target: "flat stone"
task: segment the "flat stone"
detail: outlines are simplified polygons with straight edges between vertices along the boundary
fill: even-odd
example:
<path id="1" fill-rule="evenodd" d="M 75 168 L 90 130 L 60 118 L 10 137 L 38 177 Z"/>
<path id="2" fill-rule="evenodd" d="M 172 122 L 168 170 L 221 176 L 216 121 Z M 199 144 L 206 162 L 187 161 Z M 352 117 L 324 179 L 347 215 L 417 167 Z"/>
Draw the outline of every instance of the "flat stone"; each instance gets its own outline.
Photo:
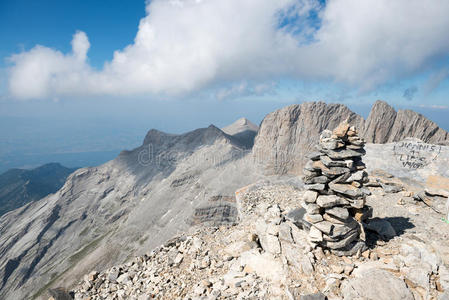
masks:
<path id="1" fill-rule="evenodd" d="M 315 191 L 311 191 L 309 190 L 305 192 L 303 196 L 306 203 L 315 203 L 318 196 L 318 193 Z"/>
<path id="2" fill-rule="evenodd" d="M 324 220 L 328 221 L 334 224 L 345 224 L 345 220 L 342 220 L 335 217 L 326 213 L 325 213 L 322 215 Z"/>
<path id="3" fill-rule="evenodd" d="M 313 203 L 309 203 L 311 204 L 308 204 L 305 208 L 308 214 L 319 214 L 320 212 L 320 207 L 317 205 Z"/>
<path id="4" fill-rule="evenodd" d="M 327 177 L 323 175 L 319 176 L 309 177 L 304 177 L 303 180 L 305 184 L 325 184 L 331 181 L 330 180 L 328 177 Z"/>
<path id="5" fill-rule="evenodd" d="M 325 189 L 326 187 L 326 185 L 324 184 L 306 184 L 305 187 L 307 190 L 312 190 L 321 191 Z"/>
<path id="6" fill-rule="evenodd" d="M 340 196 L 334 195 L 319 195 L 316 201 L 317 205 L 321 207 L 326 208 L 332 207 L 340 205 L 348 205 L 349 203 L 350 202 Z"/>
<path id="7" fill-rule="evenodd" d="M 358 272 L 357 276 L 344 281 L 341 289 L 342 295 L 345 300 L 366 299 L 372 300 L 377 299 L 404 300 L 413 300 L 414 298 L 412 294 L 402 279 L 399 278 L 384 270 L 375 268 L 369 269 Z"/>
<path id="8" fill-rule="evenodd" d="M 323 149 L 322 152 L 326 154 L 332 159 L 338 160 L 342 160 L 355 157 L 360 157 L 366 154 L 366 150 L 361 150 L 343 149 L 329 150 Z"/>
<path id="9" fill-rule="evenodd" d="M 364 199 L 354 199 L 349 201 L 350 205 L 350 206 L 355 208 L 360 209 L 364 207 L 366 202 L 366 200 Z"/>
<path id="10" fill-rule="evenodd" d="M 357 230 L 353 230 L 349 232 L 348 233 L 343 239 L 334 242 L 330 241 L 327 241 L 325 245 L 329 248 L 334 250 L 343 248 L 347 246 L 357 239 L 358 239 L 359 235 L 359 233 Z"/>
<path id="11" fill-rule="evenodd" d="M 327 235 L 330 235 L 335 225 L 327 221 L 323 221 L 321 222 L 316 223 L 311 226 L 316 228 L 323 233 Z"/>
<path id="12" fill-rule="evenodd" d="M 304 218 L 307 222 L 314 223 L 320 222 L 323 221 L 323 217 L 319 214 L 306 214 Z"/>
<path id="13" fill-rule="evenodd" d="M 365 193 L 360 189 L 353 186 L 349 184 L 342 184 L 330 183 L 329 186 L 329 188 L 338 193 L 346 195 L 354 198 L 361 197 L 365 196 Z"/>
<path id="14" fill-rule="evenodd" d="M 360 170 L 356 172 L 351 174 L 351 176 L 345 181 L 347 182 L 358 181 L 362 181 L 367 175 L 367 174 L 364 170 Z"/>
<path id="15" fill-rule="evenodd" d="M 323 164 L 320 159 L 320 161 L 315 161 L 313 164 L 314 168 L 316 168 L 320 169 L 323 174 L 329 177 L 333 177 L 341 175 L 345 173 L 349 173 L 350 171 L 350 169 L 343 167 L 328 167 Z"/>
<path id="16" fill-rule="evenodd" d="M 329 235 L 332 238 L 336 238 L 344 236 L 354 229 L 357 228 L 358 224 L 355 220 L 352 220 L 352 221 L 345 224 L 333 224 L 333 227 Z"/>
<path id="17" fill-rule="evenodd" d="M 321 157 L 320 155 L 320 161 L 327 167 L 348 167 L 348 165 L 347 161 L 339 160 L 333 160 L 327 156 L 326 155 L 322 155 Z"/>
<path id="18" fill-rule="evenodd" d="M 349 213 L 347 209 L 342 207 L 334 207 L 326 209 L 326 213 L 336 217 L 342 220 L 346 220 L 349 216 Z"/>

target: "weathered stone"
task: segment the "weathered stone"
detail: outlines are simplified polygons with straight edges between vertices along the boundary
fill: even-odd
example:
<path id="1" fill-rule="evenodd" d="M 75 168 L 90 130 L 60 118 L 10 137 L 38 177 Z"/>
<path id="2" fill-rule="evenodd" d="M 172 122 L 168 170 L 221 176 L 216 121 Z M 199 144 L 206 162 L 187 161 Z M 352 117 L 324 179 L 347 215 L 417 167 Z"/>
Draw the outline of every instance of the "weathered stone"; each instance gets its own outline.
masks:
<path id="1" fill-rule="evenodd" d="M 310 223 L 315 223 L 323 221 L 323 218 L 321 214 L 306 214 L 305 216 L 305 220 Z"/>
<path id="2" fill-rule="evenodd" d="M 349 184 L 342 184 L 330 183 L 329 186 L 329 188 L 338 193 L 346 195 L 354 198 L 361 197 L 365 196 L 365 193 L 361 190 Z"/>
<path id="3" fill-rule="evenodd" d="M 322 176 L 309 177 L 309 178 L 304 177 L 303 181 L 304 181 L 305 184 L 325 184 L 329 182 L 331 180 L 327 177 L 322 175 Z"/>
<path id="4" fill-rule="evenodd" d="M 349 217 L 349 213 L 347 209 L 342 207 L 334 207 L 326 209 L 326 213 L 336 217 L 340 219 L 345 220 Z"/>
<path id="5" fill-rule="evenodd" d="M 317 205 L 313 203 L 308 204 L 306 207 L 305 207 L 308 214 L 319 214 L 320 212 L 320 206 Z"/>
<path id="6" fill-rule="evenodd" d="M 332 132 L 333 134 L 340 138 L 341 138 L 345 137 L 349 129 L 350 125 L 346 122 L 341 122 Z"/>
<path id="7" fill-rule="evenodd" d="M 315 203 L 318 196 L 318 193 L 315 191 L 311 191 L 309 190 L 304 193 L 304 201 L 307 203 Z"/>
<path id="8" fill-rule="evenodd" d="M 413 300 L 414 298 L 411 292 L 407 288 L 403 280 L 396 277 L 387 271 L 375 268 L 357 272 L 356 277 L 345 281 L 342 287 L 342 295 L 344 299 L 352 300 L 359 299 L 380 299 L 403 300 Z"/>
<path id="9" fill-rule="evenodd" d="M 313 227 L 317 228 L 319 230 L 323 233 L 327 235 L 330 235 L 335 225 L 327 221 L 323 221 L 321 222 L 320 222 L 313 224 Z"/>
<path id="10" fill-rule="evenodd" d="M 325 138 L 320 140 L 320 145 L 325 149 L 332 150 L 340 148 L 344 146 L 345 145 L 341 140 L 329 138 Z"/>
<path id="11" fill-rule="evenodd" d="M 316 201 L 317 205 L 321 207 L 326 208 L 342 205 L 347 205 L 350 203 L 347 200 L 339 196 L 335 195 L 319 195 Z"/>
<path id="12" fill-rule="evenodd" d="M 325 189 L 326 187 L 326 185 L 324 184 L 306 184 L 305 187 L 306 189 L 311 190 L 321 191 Z"/>
<path id="13" fill-rule="evenodd" d="M 358 181 L 362 181 L 367 175 L 367 173 L 365 171 L 361 170 L 351 174 L 351 176 L 345 181 L 347 182 Z"/>
<path id="14" fill-rule="evenodd" d="M 331 249 L 340 249 L 346 247 L 352 243 L 353 241 L 357 240 L 359 236 L 359 232 L 356 230 L 350 230 L 342 239 L 335 241 L 326 241 L 326 247 L 330 248 Z"/>
<path id="15" fill-rule="evenodd" d="M 323 236 L 322 232 L 315 227 L 313 226 L 311 226 L 309 233 L 309 240 L 312 242 L 319 242 L 323 241 Z"/>
<path id="16" fill-rule="evenodd" d="M 366 154 L 365 150 L 356 150 L 346 149 L 328 150 L 324 149 L 321 151 L 326 154 L 332 159 L 338 160 L 342 160 L 355 157 L 360 157 Z"/>

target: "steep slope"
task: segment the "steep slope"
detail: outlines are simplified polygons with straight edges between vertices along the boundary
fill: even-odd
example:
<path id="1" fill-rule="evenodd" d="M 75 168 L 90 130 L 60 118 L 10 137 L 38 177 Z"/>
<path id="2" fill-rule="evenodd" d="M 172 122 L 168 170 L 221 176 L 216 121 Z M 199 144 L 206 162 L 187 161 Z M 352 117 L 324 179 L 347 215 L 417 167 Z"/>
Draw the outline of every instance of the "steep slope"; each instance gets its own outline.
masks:
<path id="1" fill-rule="evenodd" d="M 397 112 L 389 105 L 383 101 L 377 101 L 373 106 L 365 125 L 364 136 L 367 142 L 374 143 L 379 143 L 396 142 L 408 137 L 417 138 L 425 142 L 436 144 L 447 143 L 449 140 L 449 133 L 439 127 L 433 122 L 429 120 L 420 114 L 410 110 L 400 110 Z"/>
<path id="2" fill-rule="evenodd" d="M 50 194 L 55 192 L 61 188 L 69 175 L 77 169 L 75 168 L 67 168 L 57 163 L 50 163 L 31 170 L 19 169 L 12 169 L 0 175 L 0 216 L 10 211 L 20 207 L 30 202 L 38 200 Z"/>
<path id="3" fill-rule="evenodd" d="M 358 115 L 349 110 L 347 107 L 341 104 L 327 104 L 323 102 L 307 102 L 299 105 L 292 105 L 273 112 L 267 115 L 262 122 L 253 148 L 253 156 L 256 162 L 264 167 L 267 173 L 283 174 L 288 173 L 298 174 L 301 170 L 305 160 L 304 156 L 311 151 L 313 146 L 317 143 L 319 135 L 324 129 L 333 129 L 346 118 L 352 124 L 359 126 L 363 123 L 363 119 Z"/>
<path id="4" fill-rule="evenodd" d="M 253 149 L 253 159 L 264 168 L 266 173 L 281 174 L 300 174 L 305 160 L 305 156 L 317 142 L 317 137 L 322 130 L 336 127 L 341 121 L 348 119 L 349 123 L 359 128 L 364 139 L 370 143 L 388 143 L 400 141 L 408 137 L 417 138 L 427 143 L 440 144 L 449 144 L 449 133 L 439 127 L 433 122 L 421 115 L 409 110 L 401 110 L 397 112 L 385 102 L 379 100 L 374 104 L 369 116 L 366 121 L 360 116 L 351 111 L 345 106 L 341 104 L 327 104 L 323 102 L 310 102 L 289 106 L 268 114 L 262 122 Z"/>
<path id="5" fill-rule="evenodd" d="M 0 299 L 23 299 L 38 295 L 49 286 L 70 285 L 79 275 L 94 269 L 102 269 L 158 245 L 179 232 L 184 232 L 193 224 L 200 222 L 235 222 L 236 212 L 233 192 L 241 186 L 257 180 L 257 176 L 245 156 L 245 147 L 233 138 L 214 126 L 179 135 L 170 135 L 152 129 L 146 136 L 143 145 L 131 151 L 123 151 L 116 159 L 98 167 L 79 169 L 68 178 L 66 183 L 57 193 L 8 213 L 0 218 Z"/>
<path id="6" fill-rule="evenodd" d="M 240 118 L 235 122 L 221 129 L 226 133 L 232 136 L 237 140 L 248 148 L 252 147 L 254 143 L 254 139 L 259 129 L 259 127 L 247 119 L 245 118 Z"/>

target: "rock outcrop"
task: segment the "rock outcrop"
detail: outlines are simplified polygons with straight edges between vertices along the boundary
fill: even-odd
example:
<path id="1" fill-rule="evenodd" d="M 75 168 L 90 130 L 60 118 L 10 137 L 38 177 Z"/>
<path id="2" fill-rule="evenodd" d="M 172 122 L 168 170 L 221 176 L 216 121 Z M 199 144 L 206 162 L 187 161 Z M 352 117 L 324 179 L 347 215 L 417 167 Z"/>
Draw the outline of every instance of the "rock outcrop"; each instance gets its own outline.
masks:
<path id="1" fill-rule="evenodd" d="M 387 143 L 400 141 L 409 137 L 418 138 L 424 142 L 436 144 L 449 144 L 449 133 L 439 127 L 433 122 L 421 115 L 409 110 L 401 110 L 397 112 L 385 102 L 377 101 L 374 105 L 370 114 L 366 121 L 360 116 L 351 111 L 345 106 L 341 104 L 327 104 L 323 102 L 308 102 L 283 108 L 267 115 L 262 122 L 253 148 L 253 159 L 264 168 L 267 174 L 297 174 L 301 172 L 306 160 L 306 156 L 317 142 L 319 134 L 326 129 L 333 129 L 344 120 L 348 120 L 349 124 L 358 127 L 361 137 L 369 143 Z"/>
<path id="2" fill-rule="evenodd" d="M 445 144 L 449 143 L 449 133 L 439 127 L 433 122 L 429 120 L 422 115 L 411 110 L 400 110 L 397 112 L 389 105 L 383 101 L 377 101 L 373 106 L 370 115 L 366 121 L 363 136 L 368 143 L 383 143 L 396 142 L 408 138 L 416 138 L 428 143 L 435 144 Z"/>
<path id="3" fill-rule="evenodd" d="M 438 214 L 419 202 L 403 205 L 390 206 L 402 194 L 394 193 L 384 197 L 370 196 L 367 200 L 373 207 L 376 218 L 366 220 L 370 226 L 366 232 L 370 249 L 351 257 L 340 257 L 321 247 L 313 248 L 308 245 L 306 233 L 289 220 L 287 212 L 297 205 L 297 199 L 303 197 L 304 192 L 280 182 L 274 183 L 265 181 L 239 189 L 236 193 L 242 217 L 241 222 L 233 226 L 223 225 L 211 228 L 198 228 L 189 233 L 170 240 L 152 251 L 100 272 L 93 271 L 79 277 L 79 284 L 71 291 L 75 299 L 132 299 L 145 300 L 154 298 L 171 299 L 350 299 L 366 299 L 370 300 L 385 299 L 397 300 L 410 299 L 445 299 L 449 293 L 448 240 L 449 226 L 441 226 Z M 390 228 L 392 235 L 386 237 L 383 228 Z M 427 229 L 440 224 L 438 232 Z M 375 192 L 382 187 L 370 188 Z"/>
<path id="4" fill-rule="evenodd" d="M 327 104 L 323 102 L 309 102 L 298 105 L 292 105 L 273 112 L 267 115 L 262 122 L 253 148 L 253 156 L 256 163 L 262 165 L 268 174 L 284 174 L 288 173 L 297 174 L 301 172 L 306 159 L 305 157 L 312 149 L 314 145 L 318 143 L 319 134 L 326 129 L 333 129 L 344 120 L 348 120 L 351 125 L 356 125 L 359 129 L 362 124 L 364 119 L 351 111 L 345 106 L 341 104 Z"/>

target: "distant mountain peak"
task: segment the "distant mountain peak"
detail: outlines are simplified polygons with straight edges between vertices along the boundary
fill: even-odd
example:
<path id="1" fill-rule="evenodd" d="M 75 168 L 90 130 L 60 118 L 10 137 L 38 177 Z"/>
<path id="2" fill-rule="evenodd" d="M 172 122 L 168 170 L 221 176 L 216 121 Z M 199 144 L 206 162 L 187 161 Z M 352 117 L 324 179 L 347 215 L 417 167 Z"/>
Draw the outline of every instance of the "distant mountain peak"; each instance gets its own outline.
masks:
<path id="1" fill-rule="evenodd" d="M 247 131 L 257 132 L 259 128 L 259 127 L 247 119 L 243 117 L 233 123 L 227 126 L 222 128 L 222 131 L 230 135 L 234 135 Z"/>

